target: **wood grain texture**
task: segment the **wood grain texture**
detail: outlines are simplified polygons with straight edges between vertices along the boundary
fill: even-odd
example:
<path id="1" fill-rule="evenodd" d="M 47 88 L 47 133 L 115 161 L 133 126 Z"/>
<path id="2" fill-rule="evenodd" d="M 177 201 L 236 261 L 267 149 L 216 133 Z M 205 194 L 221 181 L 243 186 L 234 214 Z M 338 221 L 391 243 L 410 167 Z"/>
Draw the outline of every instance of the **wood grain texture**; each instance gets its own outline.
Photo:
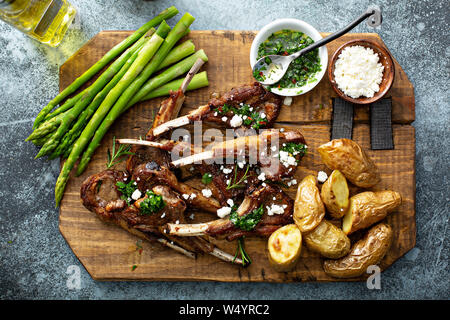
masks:
<path id="1" fill-rule="evenodd" d="M 297 268 L 288 273 L 279 273 L 270 268 L 266 255 L 266 239 L 250 238 L 246 239 L 246 248 L 254 262 L 246 270 L 223 262 L 209 256 L 199 256 L 195 261 L 155 243 L 142 242 L 143 250 L 141 254 L 136 246 L 137 238 L 118 227 L 104 223 L 81 205 L 79 194 L 81 182 L 90 175 L 105 169 L 107 148 L 111 146 L 112 137 L 129 138 L 145 134 L 162 99 L 158 98 L 134 106 L 116 122 L 105 137 L 84 174 L 70 179 L 60 209 L 60 231 L 76 255 L 93 278 L 99 280 L 175 280 L 248 281 L 284 282 L 297 281 L 342 281 L 328 276 L 323 272 L 321 257 L 304 248 Z M 402 193 L 403 202 L 399 210 L 386 218 L 396 234 L 394 244 L 380 265 L 383 270 L 415 246 L 416 237 L 415 214 L 415 143 L 414 128 L 408 124 L 414 120 L 414 94 L 412 85 L 395 59 L 396 75 L 394 83 L 388 95 L 393 99 L 393 130 L 395 150 L 370 151 L 369 109 L 364 107 L 356 107 L 353 139 L 362 145 L 377 164 L 383 181 L 373 189 L 391 189 Z M 204 49 L 210 60 L 203 68 L 208 71 L 210 87 L 187 93 L 187 98 L 181 113 L 184 114 L 208 100 L 212 92 L 224 92 L 235 86 L 252 81 L 249 62 L 249 49 L 255 33 L 250 31 L 192 31 L 189 36 L 198 48 Z M 331 173 L 321 162 L 319 156 L 315 151 L 319 145 L 329 141 L 332 109 L 331 99 L 336 96 L 325 76 L 320 84 L 308 94 L 294 98 L 292 105 L 283 107 L 276 127 L 300 128 L 304 134 L 310 151 L 304 158 L 295 178 L 299 181 L 308 174 L 316 174 L 319 169 Z M 106 31 L 98 34 L 69 59 L 60 69 L 60 89 L 64 88 L 112 47 L 132 32 L 126 31 Z M 328 46 L 330 56 L 340 44 L 355 38 L 365 38 L 382 43 L 381 39 L 375 34 L 349 34 Z M 221 248 L 233 254 L 237 243 L 213 240 Z M 212 219 L 210 214 L 196 213 L 194 221 L 204 221 Z M 287 191 L 291 198 L 295 196 L 296 186 Z M 357 188 L 352 188 L 352 193 L 360 192 Z M 131 271 L 133 265 L 138 267 Z"/>

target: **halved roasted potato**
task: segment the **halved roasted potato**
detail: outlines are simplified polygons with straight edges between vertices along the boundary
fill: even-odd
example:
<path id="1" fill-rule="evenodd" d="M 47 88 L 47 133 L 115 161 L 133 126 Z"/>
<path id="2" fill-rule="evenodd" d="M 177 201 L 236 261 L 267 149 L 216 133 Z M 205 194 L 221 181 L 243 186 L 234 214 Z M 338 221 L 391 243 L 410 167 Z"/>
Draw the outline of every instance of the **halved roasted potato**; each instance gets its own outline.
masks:
<path id="1" fill-rule="evenodd" d="M 307 247 L 311 250 L 319 253 L 323 256 L 329 258 L 336 259 L 345 256 L 350 250 L 351 245 L 350 240 L 341 229 L 337 227 L 330 222 L 323 219 L 320 224 L 313 230 L 303 235 L 303 238 Z"/>
<path id="2" fill-rule="evenodd" d="M 331 216 L 335 218 L 341 218 L 345 213 L 349 205 L 349 190 L 345 176 L 338 170 L 334 170 L 329 177 L 325 182 L 322 187 L 321 192 L 321 196 L 322 200 Z"/>
<path id="3" fill-rule="evenodd" d="M 298 187 L 295 201 L 293 218 L 297 226 L 301 232 L 307 232 L 313 230 L 322 220 L 325 214 L 325 208 L 320 196 L 319 190 L 317 186 L 317 181 L 315 176 L 309 175 L 302 180 Z"/>
<path id="4" fill-rule="evenodd" d="M 346 256 L 337 260 L 325 260 L 323 266 L 324 270 L 328 275 L 339 278 L 350 278 L 357 277 L 365 273 L 369 266 L 378 264 L 386 254 L 392 242 L 393 234 L 391 227 L 385 223 L 380 223 L 369 230 L 365 237 L 357 242 L 351 249 L 350 253 Z"/>
<path id="5" fill-rule="evenodd" d="M 376 166 L 373 161 L 369 158 L 360 145 L 353 141 L 348 139 L 335 139 L 318 147 L 318 151 L 324 164 L 332 170 L 338 170 L 351 182 L 357 186 L 365 188 L 371 187 L 380 181 L 380 177 Z"/>
<path id="6" fill-rule="evenodd" d="M 302 243 L 302 236 L 300 231 L 295 224 L 289 224 L 280 228 L 271 234 L 268 241 L 268 255 L 271 266 L 276 270 L 282 272 L 288 271 L 295 267 L 297 261 L 300 256 Z"/>
<path id="7" fill-rule="evenodd" d="M 343 224 L 342 228 L 345 234 L 349 234 L 361 229 L 367 228 L 373 224 L 382 220 L 391 212 L 395 210 L 401 203 L 401 196 L 398 192 L 385 190 L 386 191 L 369 192 L 371 191 L 360 193 L 350 198 L 350 205 L 343 219 Z"/>

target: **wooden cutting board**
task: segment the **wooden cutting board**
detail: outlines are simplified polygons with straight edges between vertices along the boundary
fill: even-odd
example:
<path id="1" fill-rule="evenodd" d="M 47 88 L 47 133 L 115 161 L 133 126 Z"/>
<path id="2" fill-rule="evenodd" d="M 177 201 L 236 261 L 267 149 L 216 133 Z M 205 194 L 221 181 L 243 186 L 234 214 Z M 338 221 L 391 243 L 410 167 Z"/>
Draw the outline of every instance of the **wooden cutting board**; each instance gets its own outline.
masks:
<path id="1" fill-rule="evenodd" d="M 79 195 L 80 185 L 86 177 L 105 169 L 107 149 L 111 147 L 112 137 L 133 138 L 145 134 L 162 99 L 158 98 L 134 106 L 115 123 L 103 140 L 85 173 L 79 177 L 72 177 L 69 182 L 60 208 L 60 231 L 75 254 L 93 278 L 99 280 L 204 280 L 246 282 L 251 281 L 283 282 L 300 281 L 339 281 L 323 273 L 321 258 L 304 247 L 299 263 L 293 271 L 286 273 L 275 272 L 269 265 L 266 255 L 266 239 L 246 238 L 246 249 L 254 262 L 246 269 L 217 260 L 210 256 L 199 256 L 195 261 L 155 243 L 140 243 L 136 237 L 118 227 L 101 222 L 95 215 L 82 206 Z M 410 124 L 415 120 L 414 88 L 395 58 L 395 82 L 387 96 L 392 98 L 393 106 L 392 115 L 395 150 L 370 150 L 369 108 L 365 106 L 355 107 L 353 139 L 364 147 L 380 169 L 382 180 L 373 190 L 390 189 L 400 192 L 403 199 L 402 206 L 385 220 L 393 227 L 395 238 L 394 243 L 380 265 L 382 271 L 415 246 L 416 233 L 415 216 L 415 130 Z M 209 100 L 212 92 L 224 92 L 235 86 L 253 81 L 249 61 L 249 50 L 256 32 L 250 31 L 192 31 L 188 37 L 192 39 L 198 49 L 204 49 L 210 61 L 202 68 L 208 72 L 210 87 L 188 92 L 182 115 Z M 311 92 L 295 98 L 291 106 L 283 106 L 275 127 L 301 128 L 309 147 L 309 153 L 303 160 L 295 176 L 298 182 L 308 174 L 316 174 L 320 170 L 331 173 L 321 162 L 316 150 L 319 145 L 329 141 L 332 112 L 332 98 L 336 97 L 326 76 Z M 129 35 L 131 31 L 104 31 L 95 36 L 60 67 L 60 89 L 65 88 L 112 47 Z M 359 38 L 372 40 L 384 45 L 378 34 L 348 34 L 326 46 L 330 57 L 343 42 Z M 235 252 L 236 242 L 214 241 L 220 248 L 231 253 Z M 196 213 L 194 222 L 215 219 L 211 215 Z M 291 197 L 295 198 L 296 186 L 287 191 Z M 352 280 L 363 280 L 366 276 Z"/>

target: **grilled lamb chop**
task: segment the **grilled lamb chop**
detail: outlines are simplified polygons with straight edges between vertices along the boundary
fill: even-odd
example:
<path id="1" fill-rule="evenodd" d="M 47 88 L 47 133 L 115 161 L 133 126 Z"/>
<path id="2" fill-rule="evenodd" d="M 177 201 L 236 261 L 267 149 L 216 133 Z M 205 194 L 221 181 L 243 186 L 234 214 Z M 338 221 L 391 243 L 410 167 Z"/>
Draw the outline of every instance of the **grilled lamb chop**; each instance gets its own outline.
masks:
<path id="1" fill-rule="evenodd" d="M 236 211 L 238 217 L 242 218 L 252 213 L 260 207 L 264 210 L 262 217 L 253 229 L 242 229 L 233 223 L 231 216 L 206 223 L 190 224 L 180 224 L 168 223 L 165 229 L 168 234 L 172 235 L 188 237 L 194 236 L 207 235 L 219 238 L 225 237 L 227 240 L 231 241 L 242 236 L 249 236 L 254 235 L 266 237 L 282 226 L 293 222 L 292 218 L 293 208 L 293 200 L 283 192 L 280 188 L 270 185 L 260 187 L 252 193 L 246 196 L 244 200 Z"/>
<path id="2" fill-rule="evenodd" d="M 256 82 L 250 85 L 244 85 L 238 88 L 234 88 L 219 98 L 212 98 L 207 105 L 201 106 L 187 115 L 172 120 L 155 127 L 147 138 L 147 140 L 153 140 L 172 129 L 203 120 L 224 125 L 229 128 L 243 127 L 256 129 L 263 128 L 271 128 L 280 111 L 282 103 L 281 98 L 269 92 L 260 84 Z M 241 118 L 234 121 L 231 120 L 235 117 Z"/>
<path id="3" fill-rule="evenodd" d="M 107 170 L 97 174 L 93 175 L 87 178 L 82 184 L 80 193 L 83 205 L 91 211 L 96 213 L 101 220 L 115 224 L 136 235 L 143 239 L 150 241 L 156 241 L 194 259 L 195 256 L 193 252 L 207 253 L 229 262 L 233 261 L 233 256 L 222 251 L 204 239 L 199 237 L 187 238 L 182 238 L 163 233 L 163 226 L 169 222 L 184 222 L 184 212 L 186 208 L 186 203 L 174 192 L 168 186 L 160 185 L 155 185 L 151 190 L 157 195 L 161 196 L 165 204 L 161 210 L 152 214 L 142 214 L 140 208 L 145 197 L 138 200 L 133 205 L 128 205 L 126 200 L 120 198 L 121 194 L 117 189 L 117 182 L 121 181 L 125 181 L 129 178 L 125 172 L 113 170 Z M 242 264 L 241 260 L 236 259 L 235 263 Z M 166 236 L 169 240 L 164 239 Z"/>

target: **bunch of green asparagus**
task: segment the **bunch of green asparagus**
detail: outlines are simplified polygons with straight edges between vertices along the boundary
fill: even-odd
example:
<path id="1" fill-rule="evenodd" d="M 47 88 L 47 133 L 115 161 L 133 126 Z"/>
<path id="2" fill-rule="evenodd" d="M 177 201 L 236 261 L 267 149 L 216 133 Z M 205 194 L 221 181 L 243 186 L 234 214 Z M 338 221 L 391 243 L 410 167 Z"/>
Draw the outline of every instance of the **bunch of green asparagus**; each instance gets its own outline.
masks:
<path id="1" fill-rule="evenodd" d="M 173 6 L 163 11 L 105 54 L 102 58 L 53 99 L 40 112 L 36 118 L 31 135 L 26 139 L 41 147 L 36 158 L 47 155 L 51 159 L 62 157 L 67 159 L 64 164 L 55 186 L 55 195 L 56 207 L 60 204 L 70 173 L 78 159 L 80 159 L 76 172 L 79 176 L 86 168 L 94 152 L 108 130 L 117 118 L 137 102 L 169 94 L 170 90 L 177 90 L 184 79 L 176 79 L 188 72 L 198 58 L 209 60 L 203 50 L 196 51 L 193 43 L 189 40 L 175 46 L 182 37 L 189 33 L 189 27 L 195 19 L 188 13 L 184 14 L 172 30 L 165 21 L 179 13 Z M 192 90 L 207 86 L 209 82 L 205 71 L 194 76 L 187 89 Z M 78 89 L 114 59 L 115 59 L 103 73 L 98 76 L 94 83 L 77 94 L 73 95 Z"/>

